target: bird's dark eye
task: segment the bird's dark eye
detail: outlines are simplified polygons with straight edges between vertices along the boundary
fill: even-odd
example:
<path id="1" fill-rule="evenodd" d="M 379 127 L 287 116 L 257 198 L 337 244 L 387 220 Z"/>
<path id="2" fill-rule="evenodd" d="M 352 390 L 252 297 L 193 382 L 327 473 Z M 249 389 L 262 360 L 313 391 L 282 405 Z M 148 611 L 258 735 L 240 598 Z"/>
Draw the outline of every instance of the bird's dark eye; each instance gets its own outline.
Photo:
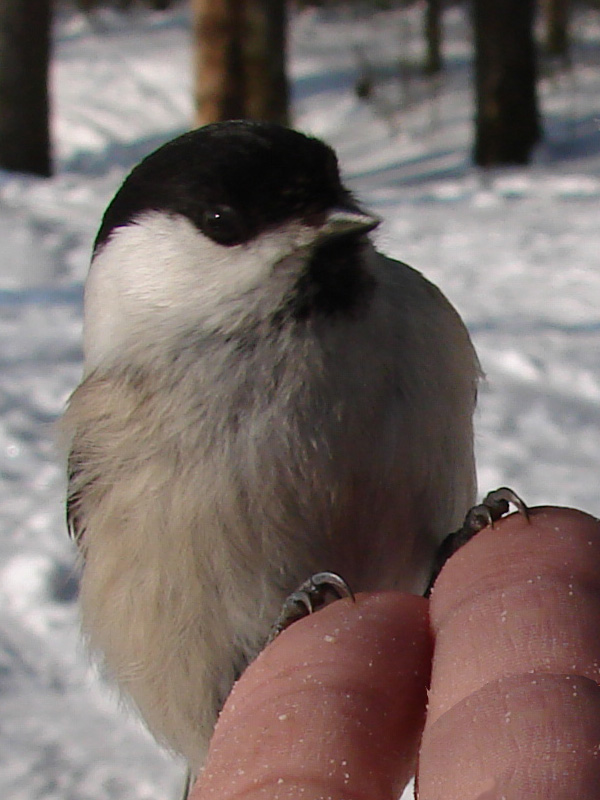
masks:
<path id="1" fill-rule="evenodd" d="M 218 244 L 227 245 L 232 245 L 237 244 L 245 239 L 245 233 L 243 224 L 237 212 L 232 208 L 228 206 L 217 206 L 205 211 L 202 217 L 201 224 L 201 229 L 207 236 Z"/>

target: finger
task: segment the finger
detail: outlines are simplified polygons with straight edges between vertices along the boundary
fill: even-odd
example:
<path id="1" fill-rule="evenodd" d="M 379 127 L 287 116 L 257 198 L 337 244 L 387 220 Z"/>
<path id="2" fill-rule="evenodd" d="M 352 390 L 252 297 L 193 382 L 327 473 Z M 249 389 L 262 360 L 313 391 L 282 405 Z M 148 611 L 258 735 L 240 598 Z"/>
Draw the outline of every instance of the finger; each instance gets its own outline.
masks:
<path id="1" fill-rule="evenodd" d="M 418 778 L 419 800 L 560 800 L 598 800 L 600 783 L 599 755 L 600 739 L 600 692 L 597 683 L 581 676 L 535 673 L 507 677 L 487 684 L 454 706 L 426 731 L 423 739 Z"/>
<path id="2" fill-rule="evenodd" d="M 597 682 L 600 677 L 600 522 L 576 510 L 545 507 L 531 510 L 531 525 L 521 515 L 513 515 L 483 531 L 449 561 L 437 582 L 429 610 L 436 639 L 429 712 L 419 763 L 420 800 L 487 797 L 567 798 L 596 798 L 600 779 L 599 738 L 600 700 Z"/>
<path id="3" fill-rule="evenodd" d="M 210 747 L 207 766 L 192 795 L 195 800 L 238 798 L 332 798 L 363 797 L 372 800 L 396 798 L 412 774 L 424 717 L 431 656 L 431 640 L 427 615 L 427 603 L 420 597 L 386 593 L 339 601 L 289 627 L 258 657 L 235 687 L 221 715 Z"/>
<path id="4" fill-rule="evenodd" d="M 554 508 L 531 509 L 531 525 L 520 514 L 514 514 L 480 533 L 450 560 L 439 579 L 432 597 L 430 613 L 436 639 L 429 714 L 430 723 L 447 709 L 489 681 L 513 674 L 525 673 L 532 670 L 579 674 L 600 681 L 599 605 L 600 601 L 600 523 L 593 517 L 572 509 Z"/>

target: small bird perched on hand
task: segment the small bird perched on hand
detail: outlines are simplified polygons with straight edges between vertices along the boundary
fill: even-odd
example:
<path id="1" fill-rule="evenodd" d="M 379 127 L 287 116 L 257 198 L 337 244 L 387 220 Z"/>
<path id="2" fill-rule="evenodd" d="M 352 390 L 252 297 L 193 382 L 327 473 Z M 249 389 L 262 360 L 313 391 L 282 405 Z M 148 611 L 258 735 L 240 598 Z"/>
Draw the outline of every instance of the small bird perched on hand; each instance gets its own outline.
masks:
<path id="1" fill-rule="evenodd" d="M 187 759 L 193 771 L 200 770 L 216 717 L 234 681 L 264 645 L 285 597 L 310 575 L 327 569 L 342 575 L 356 592 L 392 588 L 421 592 L 427 583 L 436 548 L 445 535 L 459 526 L 474 497 L 472 418 L 480 369 L 462 320 L 438 289 L 416 271 L 377 252 L 368 236 L 379 220 L 362 209 L 341 182 L 335 153 L 319 140 L 276 125 L 237 121 L 210 125 L 177 138 L 146 158 L 133 170 L 106 211 L 97 237 L 85 293 L 85 376 L 71 398 L 65 418 L 69 447 L 68 523 L 83 557 L 81 603 L 84 633 L 157 738 Z"/>

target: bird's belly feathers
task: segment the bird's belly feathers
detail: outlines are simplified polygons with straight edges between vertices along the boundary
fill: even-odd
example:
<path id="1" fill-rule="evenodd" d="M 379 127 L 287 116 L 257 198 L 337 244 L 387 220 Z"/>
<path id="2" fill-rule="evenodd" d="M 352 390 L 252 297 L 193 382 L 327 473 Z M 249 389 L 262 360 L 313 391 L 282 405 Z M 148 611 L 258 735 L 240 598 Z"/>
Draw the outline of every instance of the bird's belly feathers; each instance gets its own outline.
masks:
<path id="1" fill-rule="evenodd" d="M 182 409 L 195 395 L 183 384 L 169 386 L 170 397 L 155 399 L 163 389 L 140 396 L 136 382 L 91 374 L 75 393 L 66 419 L 73 418 L 72 460 L 76 467 L 70 490 L 81 526 L 81 545 L 85 558 L 81 592 L 83 626 L 91 645 L 138 708 L 155 736 L 200 768 L 218 711 L 234 680 L 263 645 L 284 598 L 311 574 L 324 570 L 338 571 L 356 591 L 395 588 L 420 591 L 425 587 L 436 542 L 457 525 L 473 497 L 472 396 L 461 390 L 440 405 L 437 386 L 421 397 L 418 407 L 401 396 L 361 402 L 362 375 L 350 388 L 339 374 L 324 383 L 337 389 L 328 395 L 295 377 L 295 394 L 282 382 L 269 401 L 237 402 L 234 391 L 204 399 L 191 426 L 193 414 L 165 416 L 164 408 Z"/>

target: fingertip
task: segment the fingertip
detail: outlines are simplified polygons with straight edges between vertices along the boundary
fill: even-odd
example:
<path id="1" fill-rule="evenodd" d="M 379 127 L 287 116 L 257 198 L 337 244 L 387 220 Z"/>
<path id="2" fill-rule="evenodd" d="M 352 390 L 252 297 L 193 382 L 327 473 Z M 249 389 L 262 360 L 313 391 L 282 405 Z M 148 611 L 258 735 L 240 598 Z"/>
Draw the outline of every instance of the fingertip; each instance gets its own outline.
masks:
<path id="1" fill-rule="evenodd" d="M 247 798 L 268 794 L 270 799 L 302 796 L 308 800 L 319 797 L 344 798 L 350 794 L 372 800 L 398 795 L 412 774 L 424 719 L 431 658 L 431 644 L 426 601 L 418 597 L 386 593 L 339 601 L 289 627 L 247 669 L 226 703 L 211 744 L 206 768 L 193 796 L 197 800 L 210 796 L 222 799 L 242 794 Z"/>
<path id="2" fill-rule="evenodd" d="M 597 630 L 600 613 L 600 521 L 576 509 L 540 507 L 531 509 L 529 523 L 522 515 L 514 514 L 481 532 L 451 558 L 440 575 L 431 598 L 430 615 L 436 641 L 429 715 L 430 721 L 487 682 L 507 675 L 534 670 L 585 675 L 594 680 L 600 680 L 600 637 Z"/>
<path id="3" fill-rule="evenodd" d="M 430 611 L 435 643 L 429 711 L 419 762 L 420 800 L 515 797 L 535 800 L 574 797 L 586 800 L 596 797 L 600 780 L 599 739 L 600 731 L 600 638 L 597 633 L 600 616 L 600 521 L 576 509 L 542 507 L 531 509 L 530 521 L 515 513 L 482 532 L 450 559 L 437 581 L 431 600 Z"/>

